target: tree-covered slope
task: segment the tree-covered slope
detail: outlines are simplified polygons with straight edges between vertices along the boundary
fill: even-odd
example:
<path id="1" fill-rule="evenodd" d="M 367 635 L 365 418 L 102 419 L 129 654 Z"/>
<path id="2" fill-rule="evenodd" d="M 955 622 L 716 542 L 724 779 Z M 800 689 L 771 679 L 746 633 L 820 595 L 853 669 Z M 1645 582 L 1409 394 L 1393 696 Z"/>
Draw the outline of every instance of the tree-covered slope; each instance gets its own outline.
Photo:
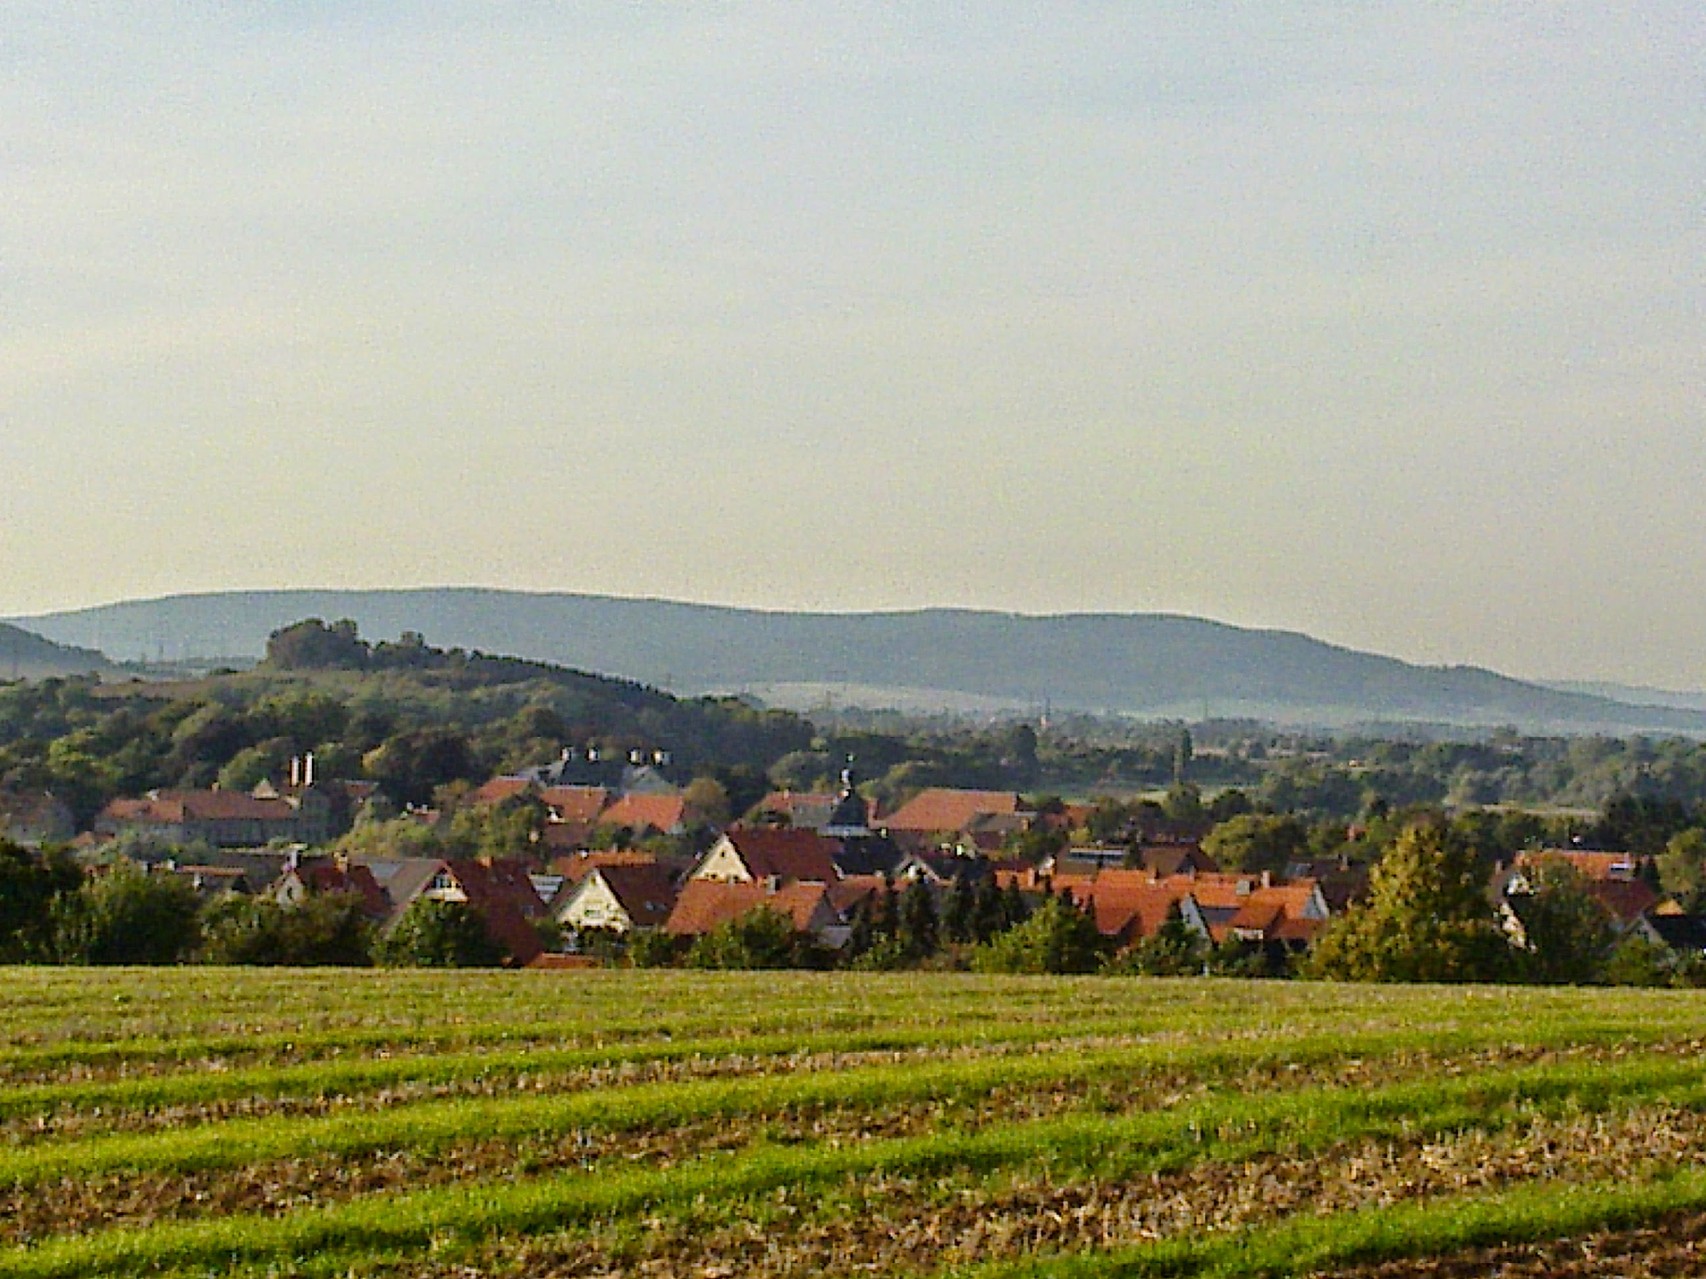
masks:
<path id="1" fill-rule="evenodd" d="M 115 670 L 114 665 L 101 652 L 54 642 L 37 633 L 0 622 L 0 680 L 34 679 L 95 673 L 109 674 Z"/>
<path id="2" fill-rule="evenodd" d="M 783 684 L 915 689 L 1114 713 L 1198 716 L 1248 715 L 1303 722 L 1400 721 L 1513 725 L 1530 730 L 1706 733 L 1706 714 L 1680 707 L 1636 706 L 1602 697 L 1532 685 L 1477 668 L 1421 666 L 1331 645 L 1297 633 L 1253 630 L 1181 616 L 1094 614 L 1031 616 L 964 610 L 853 614 L 776 613 L 662 601 L 472 589 L 236 592 L 141 601 L 28 619 L 22 624 L 57 641 L 98 645 L 113 656 L 260 656 L 268 632 L 306 616 L 355 619 L 365 634 L 382 639 L 417 630 L 443 643 L 536 659 L 690 692 Z"/>

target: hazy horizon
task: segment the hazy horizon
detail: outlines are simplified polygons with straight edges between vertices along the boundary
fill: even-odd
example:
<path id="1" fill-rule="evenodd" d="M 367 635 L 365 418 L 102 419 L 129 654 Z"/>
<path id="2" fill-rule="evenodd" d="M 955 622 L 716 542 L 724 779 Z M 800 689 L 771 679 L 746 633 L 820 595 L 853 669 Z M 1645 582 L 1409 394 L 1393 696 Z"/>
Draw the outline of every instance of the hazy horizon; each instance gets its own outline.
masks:
<path id="1" fill-rule="evenodd" d="M 0 17 L 0 137 L 9 199 L 0 203 L 0 464 L 12 481 L 0 539 L 0 616 L 226 589 L 406 589 L 446 583 L 823 612 L 962 607 L 1033 614 L 1165 612 L 1292 632 L 1412 661 L 1482 666 L 1516 676 L 1706 689 L 1706 594 L 1696 589 L 1706 532 L 1706 149 L 1706 21 L 1696 5 L 1211 9 L 1195 6 L 837 8 L 421 5 L 55 5 L 23 0 Z"/>

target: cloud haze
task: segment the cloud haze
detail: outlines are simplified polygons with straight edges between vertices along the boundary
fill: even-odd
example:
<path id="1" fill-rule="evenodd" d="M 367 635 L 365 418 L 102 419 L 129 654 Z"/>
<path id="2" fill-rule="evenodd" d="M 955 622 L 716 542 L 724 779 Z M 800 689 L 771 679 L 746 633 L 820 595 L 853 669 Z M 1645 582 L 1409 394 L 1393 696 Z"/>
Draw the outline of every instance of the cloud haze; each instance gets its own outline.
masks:
<path id="1" fill-rule="evenodd" d="M 9 482 L 0 540 L 0 614 L 223 586 L 484 584 L 824 609 L 960 604 L 1023 610 L 1169 610 L 1294 629 L 1412 659 L 1485 663 L 1520 675 L 1604 677 L 1706 688 L 1700 558 L 1706 543 L 1706 229 L 1706 22 L 1696 5 L 1064 6 L 834 5 L 834 16 L 789 5 L 181 3 L 10 6 L 0 22 L 0 465 Z"/>

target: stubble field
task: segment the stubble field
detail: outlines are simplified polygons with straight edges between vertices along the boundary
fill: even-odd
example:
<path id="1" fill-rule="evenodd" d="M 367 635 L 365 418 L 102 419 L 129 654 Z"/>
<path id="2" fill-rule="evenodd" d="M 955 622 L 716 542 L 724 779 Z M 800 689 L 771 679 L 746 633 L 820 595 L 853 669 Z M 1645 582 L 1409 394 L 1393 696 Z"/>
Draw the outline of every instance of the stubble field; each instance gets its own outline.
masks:
<path id="1" fill-rule="evenodd" d="M 1706 996 L 1682 992 L 1363 988 L 1292 983 L 797 974 L 332 972 L 0 969 L 0 1277 L 118 1274 L 491 1275 L 1269 1275 L 1698 1274 L 1706 1267 Z"/>

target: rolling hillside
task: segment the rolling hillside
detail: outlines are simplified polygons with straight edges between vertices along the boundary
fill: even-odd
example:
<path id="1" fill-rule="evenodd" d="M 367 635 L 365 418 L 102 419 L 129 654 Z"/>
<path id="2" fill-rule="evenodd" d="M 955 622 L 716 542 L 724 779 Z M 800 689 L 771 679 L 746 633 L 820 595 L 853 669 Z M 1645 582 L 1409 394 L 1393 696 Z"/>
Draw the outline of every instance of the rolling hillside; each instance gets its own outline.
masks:
<path id="1" fill-rule="evenodd" d="M 32 631 L 0 623 L 0 680 L 37 679 L 93 673 L 112 674 L 118 669 L 102 653 L 86 648 L 73 647 L 53 642 Z"/>
<path id="2" fill-rule="evenodd" d="M 663 601 L 473 589 L 234 592 L 138 601 L 14 621 L 52 640 L 99 648 L 115 658 L 259 657 L 270 631 L 305 617 L 354 618 L 372 640 L 417 630 L 435 644 L 519 656 L 659 685 L 683 693 L 741 689 L 797 703 L 831 695 L 845 701 L 1058 708 L 1155 717 L 1248 716 L 1293 723 L 1425 722 L 1471 726 L 1513 725 L 1532 732 L 1650 732 L 1706 735 L 1706 713 L 1683 706 L 1646 706 L 1518 681 L 1478 668 L 1421 666 L 1323 643 L 1301 634 L 1247 629 L 1186 617 L 1154 614 L 1028 616 L 958 609 L 859 614 L 775 613 Z"/>

